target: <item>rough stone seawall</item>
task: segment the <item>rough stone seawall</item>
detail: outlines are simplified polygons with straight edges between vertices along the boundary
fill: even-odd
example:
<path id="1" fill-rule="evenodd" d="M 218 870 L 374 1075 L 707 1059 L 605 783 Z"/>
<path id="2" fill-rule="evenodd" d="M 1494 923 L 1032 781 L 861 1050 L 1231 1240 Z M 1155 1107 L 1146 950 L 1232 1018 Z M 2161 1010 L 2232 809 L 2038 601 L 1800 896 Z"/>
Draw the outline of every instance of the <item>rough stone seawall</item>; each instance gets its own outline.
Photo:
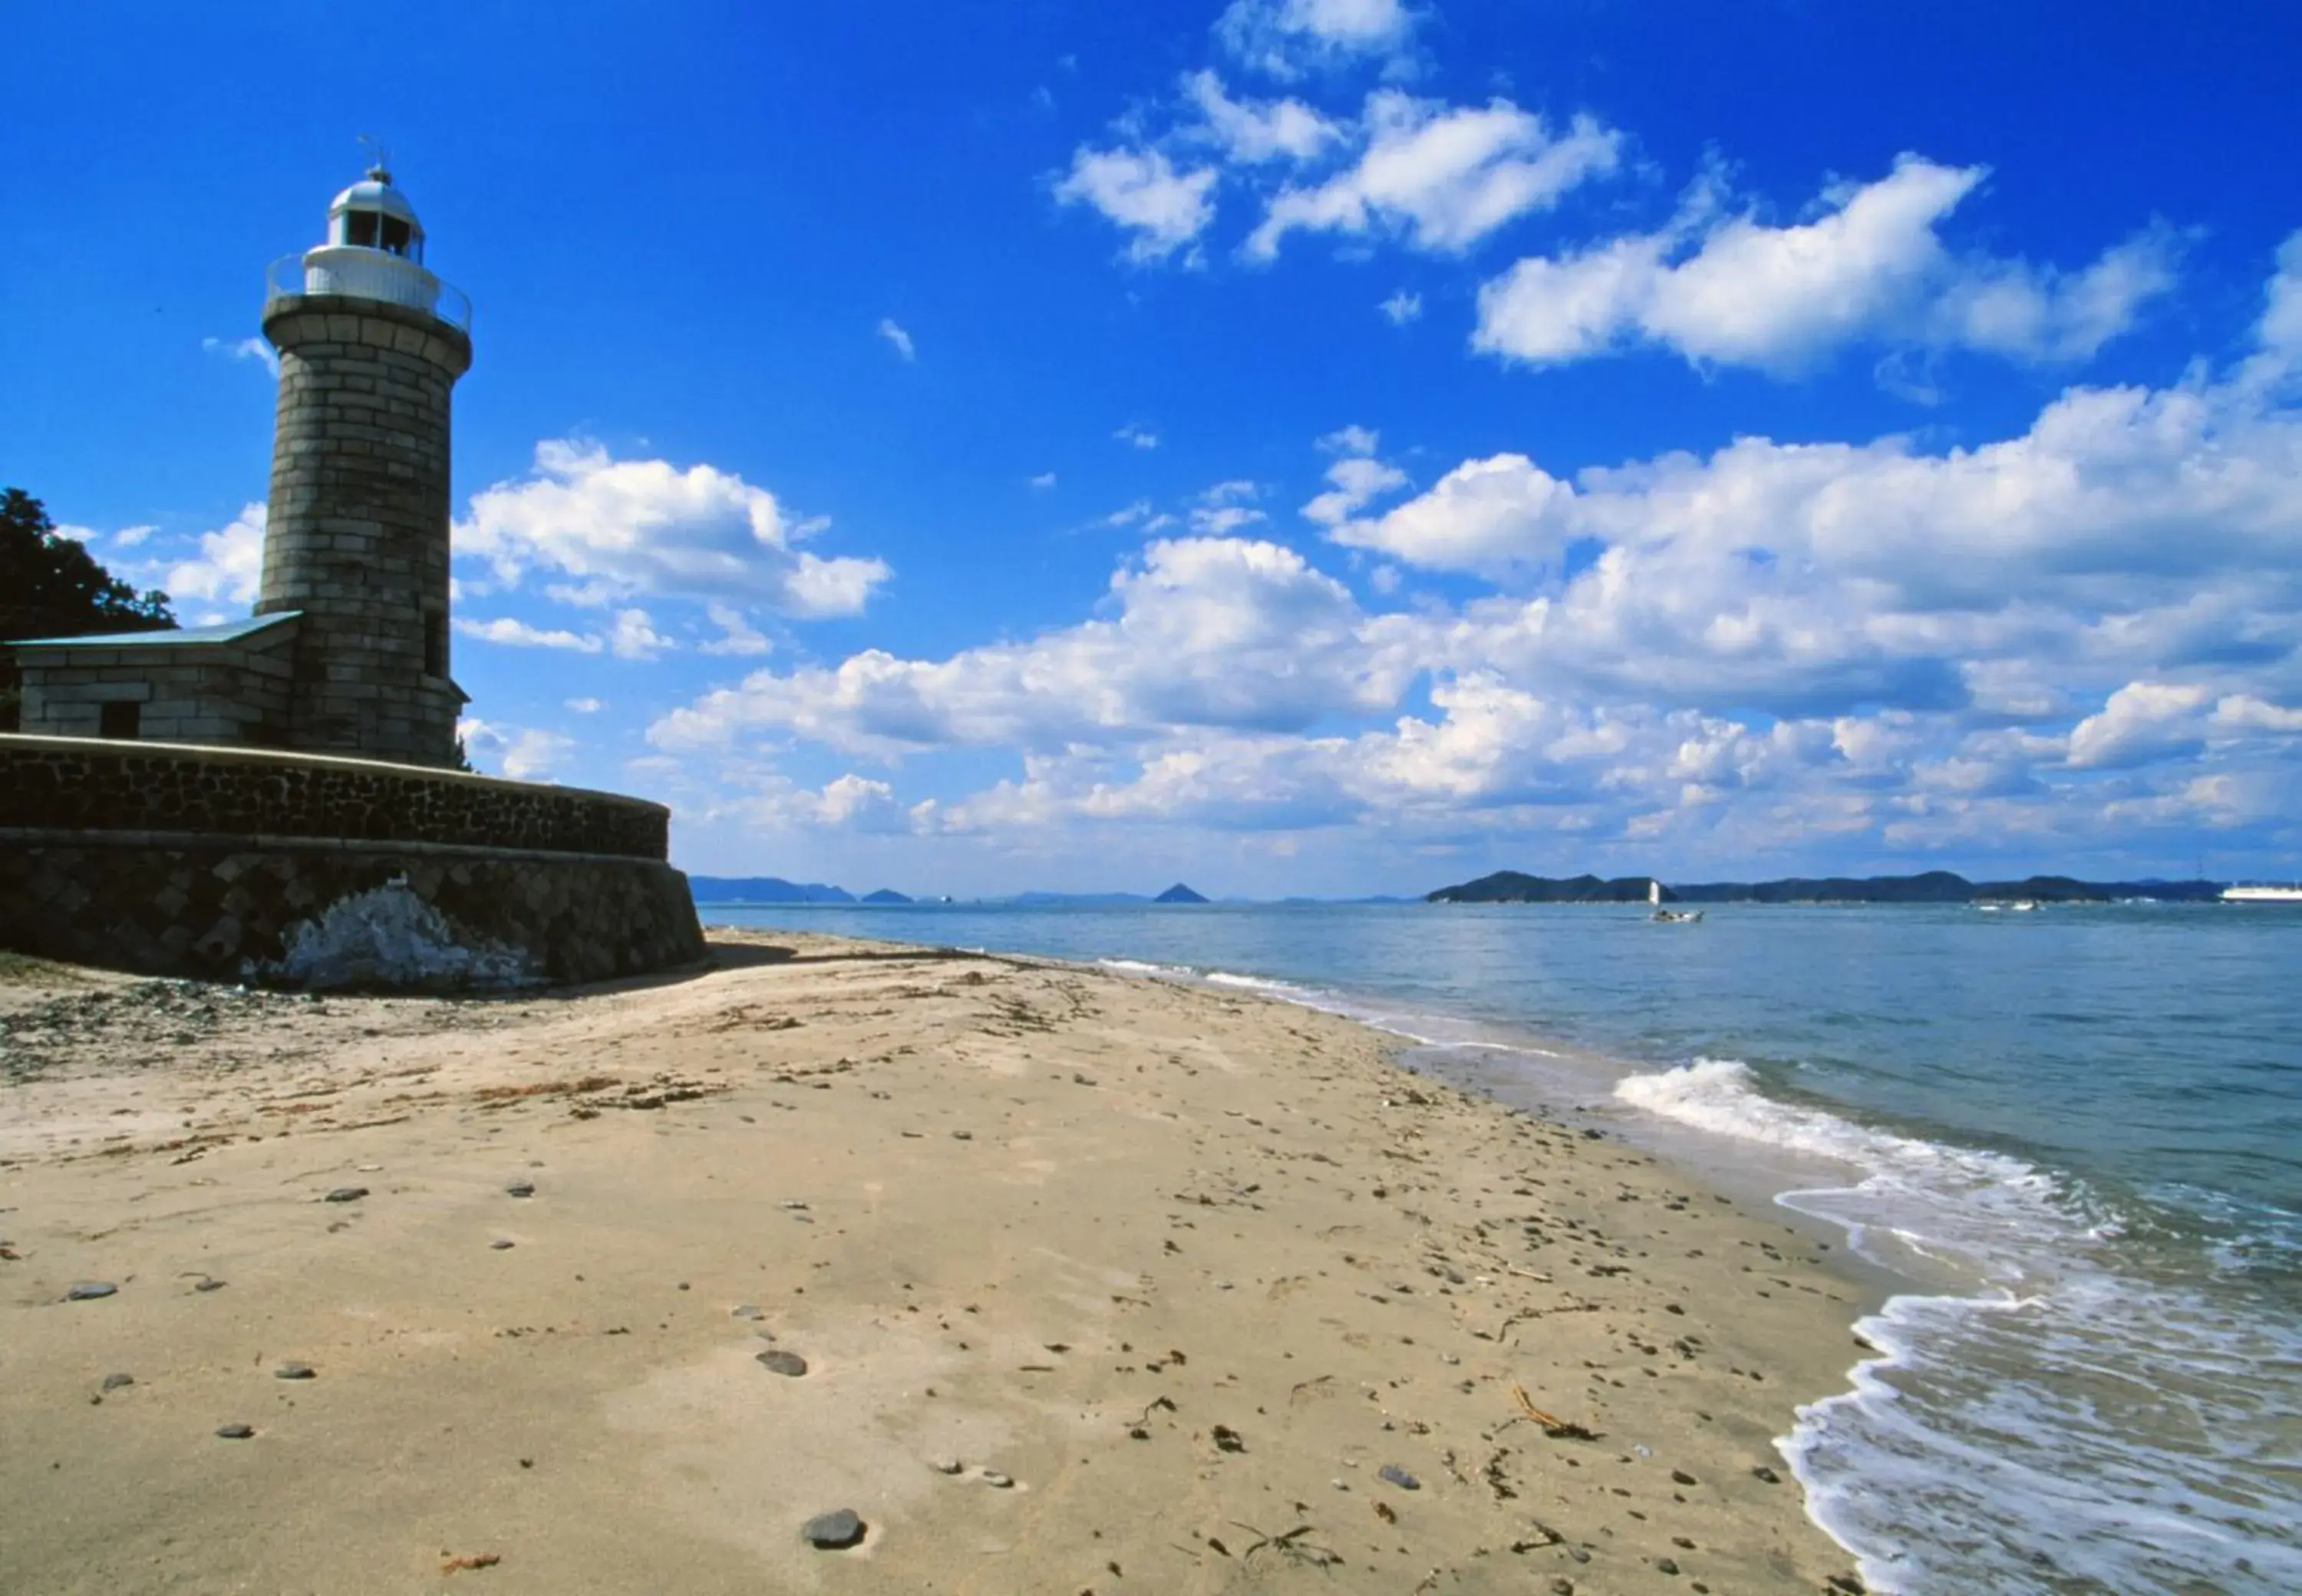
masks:
<path id="1" fill-rule="evenodd" d="M 0 834 L 22 829 L 76 829 L 445 844 L 617 855 L 662 861 L 668 855 L 668 811 L 660 805 L 623 796 L 372 761 L 256 750 L 0 735 Z"/>
<path id="2" fill-rule="evenodd" d="M 414 853 L 272 842 L 258 847 L 228 838 L 171 845 L 90 836 L 29 840 L 0 840 L 0 946 L 37 955 L 149 974 L 303 987 L 478 990 L 601 980 L 688 965 L 703 957 L 702 939 L 685 875 L 657 860 L 434 848 Z"/>

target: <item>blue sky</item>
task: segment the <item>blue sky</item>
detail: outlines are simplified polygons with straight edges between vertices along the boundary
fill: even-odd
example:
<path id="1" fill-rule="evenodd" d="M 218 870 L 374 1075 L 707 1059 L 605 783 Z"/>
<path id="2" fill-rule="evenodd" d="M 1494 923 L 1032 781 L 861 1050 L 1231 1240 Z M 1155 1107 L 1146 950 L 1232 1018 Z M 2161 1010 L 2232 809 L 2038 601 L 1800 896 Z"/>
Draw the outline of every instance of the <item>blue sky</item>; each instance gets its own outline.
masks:
<path id="1" fill-rule="evenodd" d="M 1196 885 L 1215 894 L 1411 892 L 1501 867 L 1701 878 L 1839 869 L 2302 874 L 2302 179 L 2292 8 L 2109 5 L 1665 5 L 1249 0 L 1130 6 L 953 3 L 828 7 L 402 4 L 372 24 L 307 4 L 48 7 L 11 18 L 10 57 L 45 109 L 0 128 L 0 467 L 116 568 L 170 589 L 185 620 L 243 614 L 254 591 L 273 398 L 256 327 L 265 265 L 309 243 L 375 133 L 430 233 L 430 264 L 474 300 L 475 362 L 456 397 L 457 673 L 483 768 L 663 799 L 686 868 L 942 892 Z"/>

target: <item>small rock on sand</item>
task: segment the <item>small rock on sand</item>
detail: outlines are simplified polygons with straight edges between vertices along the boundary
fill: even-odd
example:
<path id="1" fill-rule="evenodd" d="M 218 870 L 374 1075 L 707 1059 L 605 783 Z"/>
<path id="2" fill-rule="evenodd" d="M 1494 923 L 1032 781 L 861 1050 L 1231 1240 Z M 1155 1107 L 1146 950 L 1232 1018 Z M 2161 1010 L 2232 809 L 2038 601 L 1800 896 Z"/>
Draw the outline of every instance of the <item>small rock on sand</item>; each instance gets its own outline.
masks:
<path id="1" fill-rule="evenodd" d="M 113 1390 L 136 1384 L 132 1374 L 125 1373 L 115 1373 L 105 1375 L 101 1384 L 102 1390 L 108 1393 Z"/>
<path id="2" fill-rule="evenodd" d="M 960 1459 L 947 1456 L 939 1456 L 930 1460 L 930 1466 L 938 1473 L 948 1475 L 956 1475 L 962 1472 L 963 1466 Z"/>
<path id="3" fill-rule="evenodd" d="M 1420 1482 L 1412 1474 L 1398 1466 L 1386 1464 L 1378 1470 L 1378 1478 L 1406 1491 L 1416 1491 L 1420 1489 Z"/>
<path id="4" fill-rule="evenodd" d="M 249 1439 L 255 1434 L 254 1427 L 243 1423 L 232 1423 L 219 1426 L 214 1432 L 218 1438 L 231 1440 Z"/>
<path id="5" fill-rule="evenodd" d="M 499 1239 L 490 1243 L 491 1250 L 508 1250 L 514 1247 L 515 1243 L 508 1239 Z"/>
<path id="6" fill-rule="evenodd" d="M 764 1317 L 763 1310 L 756 1305 L 744 1304 L 731 1309 L 731 1316 L 748 1321 L 758 1321 Z"/>
<path id="7" fill-rule="evenodd" d="M 863 1539 L 866 1525 L 854 1511 L 844 1508 L 820 1515 L 808 1520 L 802 1528 L 802 1537 L 818 1550 L 841 1550 L 854 1546 Z"/>
<path id="8" fill-rule="evenodd" d="M 985 1468 L 980 1473 L 979 1476 L 986 1484 L 1000 1490 L 1011 1489 L 1015 1483 L 1012 1477 L 999 1471 Z"/>
<path id="9" fill-rule="evenodd" d="M 1753 1476 L 1764 1483 L 1772 1484 L 1780 1483 L 1780 1476 L 1775 1470 L 1764 1464 L 1753 1467 L 1752 1471 Z"/>
<path id="10" fill-rule="evenodd" d="M 323 1200 L 331 1203 L 348 1203 L 357 1201 L 369 1195 L 369 1189 L 358 1186 L 346 1186 L 333 1189 L 325 1194 Z"/>
<path id="11" fill-rule="evenodd" d="M 317 1373 L 309 1364 L 295 1361 L 289 1361 L 281 1364 L 273 1370 L 273 1378 L 284 1381 L 307 1381 L 315 1378 Z"/>
<path id="12" fill-rule="evenodd" d="M 809 1366 L 805 1359 L 799 1355 L 784 1349 L 772 1349 L 756 1354 L 756 1361 L 771 1373 L 792 1377 L 802 1376 L 808 1373 Z"/>
<path id="13" fill-rule="evenodd" d="M 515 1198 L 526 1198 L 534 1195 L 535 1188 L 533 1183 L 525 1180 L 517 1180 L 507 1184 L 504 1189 L 506 1195 Z"/>
<path id="14" fill-rule="evenodd" d="M 66 1301 L 95 1300 L 111 1297 L 116 1293 L 118 1288 L 114 1283 L 106 1281 L 89 1281 L 73 1284 L 66 1292 Z"/>

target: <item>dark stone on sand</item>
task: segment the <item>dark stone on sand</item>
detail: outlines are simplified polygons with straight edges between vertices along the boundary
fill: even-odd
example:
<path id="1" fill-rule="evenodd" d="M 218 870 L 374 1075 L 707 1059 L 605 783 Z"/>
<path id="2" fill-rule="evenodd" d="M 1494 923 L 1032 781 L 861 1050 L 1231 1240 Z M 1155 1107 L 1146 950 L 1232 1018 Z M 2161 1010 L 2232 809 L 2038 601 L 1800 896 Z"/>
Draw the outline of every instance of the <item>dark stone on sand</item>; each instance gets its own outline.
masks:
<path id="1" fill-rule="evenodd" d="M 348 1186 L 332 1189 L 324 1195 L 323 1200 L 330 1203 L 347 1203 L 358 1200 L 369 1195 L 369 1189 L 364 1187 Z"/>
<path id="2" fill-rule="evenodd" d="M 950 1133 L 954 1139 L 963 1140 L 972 1140 L 972 1135 L 970 1131 L 961 1130 L 955 1130 Z"/>
<path id="3" fill-rule="evenodd" d="M 252 1438 L 255 1433 L 253 1427 L 243 1423 L 232 1423 L 219 1426 L 214 1433 L 220 1439 L 237 1440 Z"/>
<path id="4" fill-rule="evenodd" d="M 1654 1566 L 1658 1571 L 1667 1575 L 1676 1575 L 1680 1571 L 1675 1560 L 1668 1557 L 1657 1558 Z"/>
<path id="5" fill-rule="evenodd" d="M 1402 1468 L 1395 1465 L 1386 1464 L 1378 1470 L 1378 1478 L 1406 1491 L 1416 1491 L 1421 1488 L 1419 1480 Z"/>
<path id="6" fill-rule="evenodd" d="M 73 1284 L 66 1292 L 66 1301 L 95 1300 L 111 1297 L 117 1292 L 117 1285 L 107 1281 L 89 1281 Z"/>
<path id="7" fill-rule="evenodd" d="M 506 1250 L 513 1248 L 515 1244 L 512 1240 L 500 1239 L 493 1241 L 490 1244 L 492 1250 Z"/>
<path id="8" fill-rule="evenodd" d="M 799 1355 L 782 1349 L 771 1349 L 756 1355 L 756 1361 L 771 1373 L 792 1377 L 802 1376 L 808 1373 L 809 1366 L 805 1359 Z"/>
<path id="9" fill-rule="evenodd" d="M 855 1511 L 843 1508 L 818 1516 L 809 1520 L 802 1527 L 802 1537 L 818 1550 L 842 1550 L 854 1546 L 863 1539 L 866 1526 Z"/>
<path id="10" fill-rule="evenodd" d="M 102 1390 L 107 1393 L 124 1387 L 131 1386 L 136 1383 L 133 1375 L 126 1373 L 115 1373 L 105 1375 L 101 1385 Z"/>
<path id="11" fill-rule="evenodd" d="M 1578 1547 L 1569 1547 L 1567 1554 L 1578 1564 L 1588 1564 L 1591 1559 L 1591 1555 L 1587 1550 Z"/>
<path id="12" fill-rule="evenodd" d="M 196 1283 L 194 1289 L 198 1292 L 211 1292 L 223 1288 L 228 1283 L 224 1281 L 209 1277 L 201 1280 Z"/>
<path id="13" fill-rule="evenodd" d="M 1696 1477 L 1683 1470 L 1674 1470 L 1670 1476 L 1674 1483 L 1683 1486 L 1693 1486 L 1699 1483 Z"/>
<path id="14" fill-rule="evenodd" d="M 740 1305 L 730 1310 L 731 1316 L 749 1321 L 758 1321 L 764 1317 L 763 1310 L 755 1305 L 745 1304 Z"/>
<path id="15" fill-rule="evenodd" d="M 1780 1476 L 1775 1470 L 1764 1464 L 1753 1467 L 1751 1471 L 1753 1476 L 1765 1483 L 1771 1484 L 1780 1483 Z"/>
<path id="16" fill-rule="evenodd" d="M 315 1378 L 317 1373 L 310 1365 L 290 1360 L 274 1368 L 273 1374 L 275 1379 L 285 1381 L 307 1381 Z"/>
<path id="17" fill-rule="evenodd" d="M 1563 1575 L 1555 1577 L 1551 1582 L 1550 1589 L 1556 1596 L 1574 1596 L 1575 1587 L 1572 1580 Z"/>
<path id="18" fill-rule="evenodd" d="M 504 1189 L 506 1195 L 517 1198 L 525 1198 L 533 1196 L 535 1189 L 533 1183 L 524 1180 L 518 1180 L 508 1183 Z"/>

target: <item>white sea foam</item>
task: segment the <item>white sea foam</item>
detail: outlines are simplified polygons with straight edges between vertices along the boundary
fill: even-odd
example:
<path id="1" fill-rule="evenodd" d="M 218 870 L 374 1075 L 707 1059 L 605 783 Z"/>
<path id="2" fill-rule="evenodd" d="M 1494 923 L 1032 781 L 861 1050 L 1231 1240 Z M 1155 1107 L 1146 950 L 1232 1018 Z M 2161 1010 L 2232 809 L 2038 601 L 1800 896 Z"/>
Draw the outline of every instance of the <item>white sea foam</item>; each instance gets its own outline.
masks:
<path id="1" fill-rule="evenodd" d="M 2291 1369 L 2302 1348 L 2273 1315 L 2241 1316 L 2177 1279 L 2138 1276 L 2114 1246 L 2119 1231 L 2078 1193 L 2018 1159 L 1869 1128 L 1815 1107 L 1767 1096 L 1750 1068 L 1735 1061 L 1709 1059 L 1621 1081 L 1615 1095 L 1626 1104 L 1707 1132 L 1846 1166 L 1847 1185 L 1785 1194 L 1786 1205 L 1844 1223 L 1857 1247 L 1895 1264 L 1914 1252 L 1960 1269 L 1975 1285 L 1963 1294 L 1897 1296 L 1857 1327 L 1880 1355 L 1856 1366 L 1851 1390 L 1804 1407 L 1781 1449 L 1806 1486 L 1816 1521 L 1857 1553 L 1871 1589 L 1921 1596 L 1981 1590 L 2026 1596 L 2097 1590 L 2204 1590 L 2251 1595 L 2302 1591 L 2302 1506 L 2264 1483 L 2299 1463 L 2281 1403 L 2258 1381 L 2264 1370 Z"/>
<path id="2" fill-rule="evenodd" d="M 1188 977 L 1192 973 L 1187 967 L 1120 958 L 1103 958 L 1096 961 L 1097 966 L 1120 972 L 1151 975 L 1172 979 Z"/>

